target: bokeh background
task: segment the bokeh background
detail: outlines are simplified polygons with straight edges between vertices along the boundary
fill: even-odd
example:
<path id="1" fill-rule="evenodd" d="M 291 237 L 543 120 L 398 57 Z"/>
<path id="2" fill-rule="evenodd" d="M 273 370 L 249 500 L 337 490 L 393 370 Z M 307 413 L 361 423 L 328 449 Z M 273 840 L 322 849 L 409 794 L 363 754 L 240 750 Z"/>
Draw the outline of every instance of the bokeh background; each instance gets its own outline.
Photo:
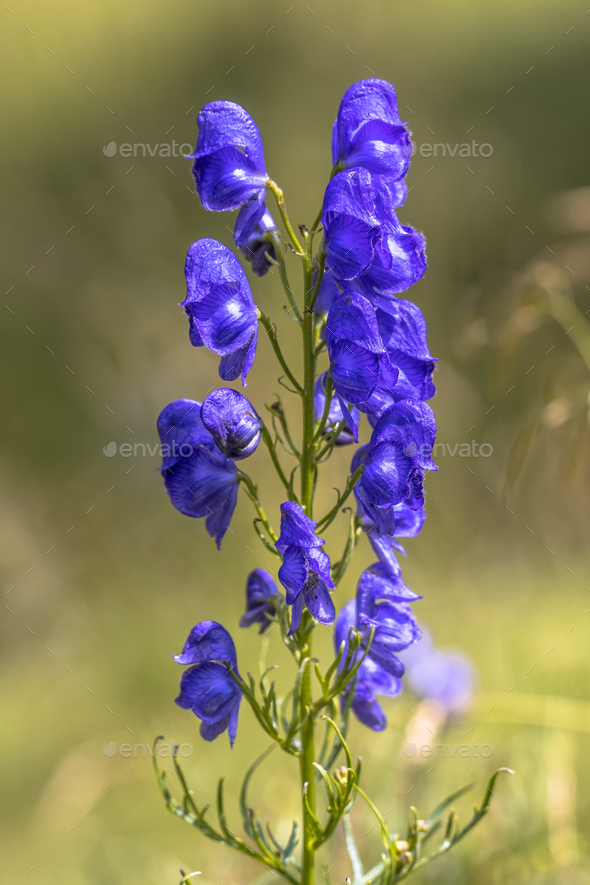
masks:
<path id="1" fill-rule="evenodd" d="M 236 748 L 230 752 L 225 736 L 210 745 L 198 738 L 198 722 L 173 705 L 181 669 L 171 661 L 196 620 L 217 618 L 235 633 L 241 669 L 257 673 L 261 639 L 238 629 L 246 570 L 271 563 L 253 533 L 248 500 L 242 499 L 220 554 L 199 522 L 182 517 L 168 504 L 154 456 L 104 457 L 109 442 L 156 445 L 155 420 L 163 405 L 179 397 L 201 398 L 218 382 L 216 357 L 190 347 L 181 302 L 185 251 L 197 237 L 214 236 L 231 246 L 232 216 L 206 214 L 195 195 L 188 162 L 179 157 L 105 157 L 107 143 L 195 143 L 197 109 L 211 98 L 240 101 L 262 130 L 269 172 L 284 187 L 293 221 L 312 222 L 330 171 L 330 131 L 340 97 L 353 81 L 374 74 L 394 82 L 416 145 L 484 143 L 494 147 L 490 157 L 414 156 L 402 220 L 426 232 L 430 270 L 410 294 L 427 317 L 431 350 L 440 358 L 435 401 L 440 441 L 451 447 L 427 483 L 429 516 L 423 534 L 409 543 L 404 578 L 425 599 L 414 607 L 439 647 L 460 649 L 471 657 L 478 677 L 471 709 L 440 727 L 439 740 L 487 742 L 494 747 L 491 759 L 437 759 L 434 768 L 402 755 L 420 702 L 409 690 L 386 706 L 391 725 L 378 736 L 353 723 L 351 746 L 365 758 L 366 785 L 394 826 L 402 829 L 411 803 L 425 815 L 443 795 L 474 779 L 480 795 L 493 768 L 508 764 L 517 774 L 499 784 L 490 815 L 463 845 L 416 877 L 421 883 L 537 883 L 590 882 L 589 516 L 590 226 L 588 119 L 590 16 L 580 2 L 463 2 L 256 2 L 186 0 L 85 3 L 14 0 L 2 10 L 2 266 L 0 531 L 2 558 L 2 882 L 52 885 L 176 883 L 179 868 L 202 871 L 203 885 L 253 882 L 261 873 L 253 863 L 209 842 L 165 811 L 147 758 L 105 757 L 108 743 L 152 743 L 156 734 L 195 746 L 185 769 L 200 803 L 213 802 L 217 773 L 226 774 L 231 821 L 236 825 L 240 775 L 265 745 L 244 704 Z M 275 752 L 256 777 L 252 795 L 263 818 L 283 837 L 298 811 L 296 768 Z M 268 343 L 262 339 L 247 392 L 259 409 L 272 400 L 278 374 Z M 252 281 L 256 300 L 276 320 L 283 342 L 292 333 L 276 276 Z M 280 493 L 261 450 L 248 462 L 276 524 Z M 330 507 L 351 453 L 344 449 L 329 463 L 318 508 Z M 379 835 L 359 804 L 354 823 L 368 864 L 380 857 Z M 353 594 L 357 575 L 372 559 L 364 540 L 336 597 L 340 606 Z M 341 837 L 323 858 L 335 883 L 350 873 Z M 288 685 L 292 671 L 277 636 L 271 635 L 265 659 L 279 663 L 278 685 Z M 461 457 L 455 447 L 471 440 L 494 447 L 490 458 Z M 345 527 L 335 523 L 328 536 L 328 551 L 339 554 Z M 332 637 L 319 634 L 318 654 L 326 661 Z M 465 819 L 471 810 L 469 796 L 457 808 Z M 285 345 L 296 366 L 298 349 Z"/>

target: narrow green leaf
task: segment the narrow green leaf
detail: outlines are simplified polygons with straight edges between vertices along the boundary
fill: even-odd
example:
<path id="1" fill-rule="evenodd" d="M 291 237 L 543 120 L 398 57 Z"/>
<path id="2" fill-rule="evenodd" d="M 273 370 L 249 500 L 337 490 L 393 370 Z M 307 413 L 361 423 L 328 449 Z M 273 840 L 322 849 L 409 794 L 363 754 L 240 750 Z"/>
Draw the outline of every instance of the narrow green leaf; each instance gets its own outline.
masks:
<path id="1" fill-rule="evenodd" d="M 250 829 L 250 821 L 247 796 L 248 789 L 252 776 L 258 767 L 275 748 L 274 744 L 268 747 L 254 762 L 247 771 L 243 781 L 240 793 L 239 805 L 245 831 L 251 838 L 255 838 L 253 830 Z"/>

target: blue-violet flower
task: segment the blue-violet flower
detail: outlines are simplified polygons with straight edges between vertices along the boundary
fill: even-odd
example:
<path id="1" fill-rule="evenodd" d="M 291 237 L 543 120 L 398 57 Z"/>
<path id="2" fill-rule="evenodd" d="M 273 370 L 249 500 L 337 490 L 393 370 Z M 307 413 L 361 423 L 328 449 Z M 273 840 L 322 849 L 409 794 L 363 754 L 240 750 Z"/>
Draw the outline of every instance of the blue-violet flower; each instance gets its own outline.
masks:
<path id="1" fill-rule="evenodd" d="M 391 534 L 391 509 L 401 502 L 416 510 L 424 505 L 423 479 L 426 470 L 438 470 L 431 457 L 436 431 L 436 423 L 432 411 L 427 404 L 408 401 L 403 401 L 388 408 L 378 420 L 364 455 L 363 473 L 357 484 L 357 493 L 367 514 L 382 532 Z"/>
<path id="2" fill-rule="evenodd" d="M 227 630 L 217 622 L 207 620 L 197 624 L 191 631 L 181 654 L 174 656 L 174 660 L 181 665 L 191 665 L 182 675 L 179 695 L 175 702 L 184 709 L 191 710 L 201 720 L 200 733 L 205 740 L 211 741 L 228 728 L 230 744 L 233 748 L 237 729 L 239 709 L 242 693 L 230 673 L 232 669 L 238 676 L 236 652 L 233 641 Z"/>
<path id="3" fill-rule="evenodd" d="M 351 707 L 354 714 L 363 724 L 375 731 L 382 731 L 386 727 L 387 721 L 385 714 L 377 699 L 378 695 L 393 697 L 397 696 L 402 690 L 402 684 L 401 679 L 387 671 L 367 655 L 357 673 Z M 356 626 L 357 614 L 356 610 L 357 604 L 354 599 L 349 601 L 339 613 L 336 623 L 334 645 L 337 653 L 342 643 L 347 643 L 351 628 Z M 351 689 L 349 686 L 341 699 L 341 707 L 345 706 Z"/>
<path id="4" fill-rule="evenodd" d="M 415 645 L 403 652 L 402 656 L 406 667 L 408 684 L 418 696 L 435 701 L 448 714 L 459 714 L 467 709 L 472 698 L 474 679 L 474 669 L 471 660 L 462 652 L 437 649 L 433 644 L 430 636 L 425 630 L 422 639 Z"/>
<path id="5" fill-rule="evenodd" d="M 201 420 L 201 403 L 186 399 L 182 399 L 171 403 L 162 411 L 158 419 L 157 427 L 162 445 L 163 457 L 162 471 L 166 489 L 175 508 L 185 515 L 197 518 L 206 518 L 206 529 L 210 536 L 216 539 L 218 550 L 237 503 L 238 478 L 236 465 L 221 455 L 212 436 Z"/>
<path id="6" fill-rule="evenodd" d="M 238 104 L 227 101 L 215 101 L 204 106 L 198 116 L 199 133 L 195 152 L 190 156 L 194 158 L 193 171 L 197 191 L 204 207 L 210 210 L 219 211 L 236 209 L 253 199 L 258 210 L 263 206 L 267 180 L 262 141 L 259 130 L 251 116 Z"/>
<path id="7" fill-rule="evenodd" d="M 201 408 L 202 421 L 211 434 L 218 448 L 229 461 L 241 460 L 251 455 L 256 449 L 260 441 L 263 423 L 248 399 L 242 394 L 230 388 L 221 388 L 213 392 L 206 397 Z"/>
<path id="8" fill-rule="evenodd" d="M 205 346 L 222 357 L 219 367 L 219 376 L 226 381 L 236 380 L 241 374 L 243 385 L 254 360 L 257 338 L 259 313 L 254 302 L 245 272 L 235 255 L 223 244 L 213 239 L 206 238 L 194 242 L 188 252 L 185 268 L 187 295 L 181 305 L 189 317 L 189 338 L 194 347 Z"/>
<path id="9" fill-rule="evenodd" d="M 395 179 L 404 178 L 408 168 L 411 154 L 411 144 L 406 124 L 400 120 L 395 88 L 385 80 L 367 79 L 354 83 L 344 94 L 333 129 L 332 146 L 332 163 L 344 169 L 356 166 L 363 166 L 373 173 L 385 174 Z"/>
<path id="10" fill-rule="evenodd" d="M 265 276 L 271 265 L 270 259 L 276 260 L 275 245 L 264 237 L 269 231 L 277 229 L 273 217 L 263 204 L 263 215 L 252 225 L 252 207 L 256 204 L 252 200 L 240 210 L 233 233 L 235 243 L 247 261 L 251 263 L 253 272 L 260 277 Z"/>
<path id="11" fill-rule="evenodd" d="M 325 233 L 325 250 L 327 258 L 327 271 L 342 288 L 347 281 L 355 280 L 354 288 L 366 295 L 375 305 L 387 310 L 392 295 L 402 292 L 423 276 L 426 266 L 424 237 L 410 227 L 401 225 L 393 209 L 401 203 L 398 184 L 380 176 L 371 175 L 365 168 L 355 168 L 337 174 L 330 182 L 325 192 L 322 221 Z"/>
<path id="12" fill-rule="evenodd" d="M 263 633 L 270 624 L 270 619 L 276 614 L 276 607 L 274 603 L 280 603 L 282 596 L 274 580 L 266 569 L 256 568 L 249 574 L 246 586 L 246 610 L 240 621 L 240 627 L 246 628 L 255 623 L 261 624 L 259 632 Z"/>
<path id="13" fill-rule="evenodd" d="M 306 516 L 301 507 L 294 502 L 281 503 L 281 527 L 280 536 L 274 545 L 284 558 L 278 573 L 279 580 L 287 591 L 286 598 L 287 605 L 292 606 L 290 635 L 295 632 L 300 623 L 304 604 L 318 622 L 325 624 L 333 624 L 335 617 L 335 608 L 329 589 L 335 588 L 330 576 L 330 559 L 320 548 L 326 542 L 315 535 L 316 522 Z"/>

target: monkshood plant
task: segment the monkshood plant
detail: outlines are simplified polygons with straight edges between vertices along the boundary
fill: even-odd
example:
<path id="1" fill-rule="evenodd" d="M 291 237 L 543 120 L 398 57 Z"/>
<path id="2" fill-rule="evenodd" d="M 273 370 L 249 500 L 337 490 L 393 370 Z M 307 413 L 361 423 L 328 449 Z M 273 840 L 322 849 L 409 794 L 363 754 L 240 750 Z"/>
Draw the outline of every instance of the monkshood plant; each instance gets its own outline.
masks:
<path id="1" fill-rule="evenodd" d="M 193 172 L 202 206 L 211 211 L 239 210 L 234 231 L 235 246 L 259 277 L 275 266 L 289 305 L 287 313 L 302 336 L 302 367 L 293 368 L 286 362 L 273 321 L 256 307 L 243 266 L 231 250 L 214 239 L 200 239 L 189 248 L 186 265 L 187 296 L 182 304 L 188 317 L 190 342 L 218 354 L 220 379 L 245 383 L 254 363 L 259 325 L 265 330 L 281 369 L 280 383 L 301 402 L 302 437 L 296 442 L 280 398 L 268 406 L 266 423 L 242 392 L 226 387 L 211 392 L 203 403 L 183 398 L 167 405 L 157 421 L 164 454 L 162 476 L 172 503 L 183 515 L 202 519 L 219 549 L 242 488 L 256 510 L 254 528 L 264 547 L 279 559 L 278 584 L 270 572 L 258 567 L 247 577 L 243 629 L 257 624 L 262 634 L 276 624 L 295 663 L 292 691 L 280 698 L 267 671 L 258 682 L 240 673 L 233 638 L 222 624 L 206 620 L 194 625 L 176 662 L 185 667 L 176 703 L 201 719 L 200 735 L 210 742 L 227 730 L 232 747 L 236 738 L 240 705 L 245 700 L 266 736 L 300 764 L 302 829 L 296 821 L 284 846 L 250 806 L 248 784 L 267 751 L 246 772 L 239 802 L 247 842 L 229 828 L 224 811 L 223 778 L 219 781 L 216 822 L 188 785 L 175 756 L 174 762 L 183 796 L 175 800 L 158 768 L 158 780 L 169 809 L 211 839 L 250 856 L 293 885 L 313 885 L 315 855 L 342 822 L 355 885 L 389 885 L 404 878 L 459 842 L 486 815 L 499 771 L 492 776 L 482 801 L 462 828 L 451 805 L 470 787 L 456 791 L 423 820 L 412 807 L 406 833 L 391 833 L 382 814 L 361 786 L 361 759 L 354 763 L 346 738 L 351 714 L 375 732 L 387 726 L 378 698 L 400 694 L 404 667 L 398 654 L 422 637 L 411 605 L 421 598 L 405 586 L 396 554 L 404 551 L 399 538 L 417 536 L 425 522 L 423 477 L 436 467 L 430 456 L 437 426 L 428 401 L 435 393 L 432 376 L 436 361 L 427 348 L 425 319 L 417 305 L 400 297 L 426 270 L 424 236 L 399 221 L 395 210 L 404 203 L 411 146 L 408 129 L 399 117 L 395 89 L 386 81 L 371 79 L 355 83 L 344 96 L 332 132 L 333 169 L 320 212 L 310 228 L 290 223 L 282 190 L 267 174 L 260 131 L 246 110 L 230 101 L 215 101 L 201 109 Z M 366 415 L 371 428 L 370 442 L 357 448 L 337 503 L 325 514 L 313 512 L 318 471 L 337 447 L 358 443 L 360 414 Z M 256 485 L 242 465 L 262 441 L 285 491 L 278 533 L 264 511 Z M 380 862 L 365 874 L 353 837 L 349 816 L 358 796 L 368 803 L 380 826 L 383 850 Z M 378 560 L 359 577 L 356 595 L 337 615 L 332 593 L 342 579 L 361 534 L 366 535 Z M 342 554 L 334 562 L 324 550 L 323 533 L 343 510 L 347 517 L 347 536 Z M 324 670 L 311 653 L 316 625 L 327 625 L 334 636 L 334 658 Z M 299 298 L 291 285 L 285 255 L 289 253 L 303 265 L 303 287 Z M 282 235 L 264 201 L 274 196 L 284 231 Z M 433 848 L 435 832 L 448 812 L 441 842 Z M 342 507 L 352 496 L 357 508 Z M 285 453 L 295 464 L 285 468 Z"/>

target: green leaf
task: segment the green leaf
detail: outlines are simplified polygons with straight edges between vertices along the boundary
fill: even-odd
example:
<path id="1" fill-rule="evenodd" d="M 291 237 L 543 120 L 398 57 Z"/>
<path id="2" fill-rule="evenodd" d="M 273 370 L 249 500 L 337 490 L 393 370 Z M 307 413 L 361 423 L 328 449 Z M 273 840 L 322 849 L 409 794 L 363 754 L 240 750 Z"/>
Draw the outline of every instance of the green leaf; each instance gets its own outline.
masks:
<path id="1" fill-rule="evenodd" d="M 247 794 L 251 778 L 258 767 L 277 746 L 273 744 L 268 747 L 254 762 L 247 771 L 243 781 L 240 793 L 239 806 L 242 817 L 244 829 L 251 838 L 255 838 L 254 832 L 252 828 L 249 813 Z"/>
<path id="2" fill-rule="evenodd" d="M 475 784 L 471 783 L 453 793 L 443 800 L 434 810 L 426 820 L 426 823 L 430 830 L 430 826 L 441 817 L 448 807 L 459 798 L 468 792 L 474 789 Z"/>

